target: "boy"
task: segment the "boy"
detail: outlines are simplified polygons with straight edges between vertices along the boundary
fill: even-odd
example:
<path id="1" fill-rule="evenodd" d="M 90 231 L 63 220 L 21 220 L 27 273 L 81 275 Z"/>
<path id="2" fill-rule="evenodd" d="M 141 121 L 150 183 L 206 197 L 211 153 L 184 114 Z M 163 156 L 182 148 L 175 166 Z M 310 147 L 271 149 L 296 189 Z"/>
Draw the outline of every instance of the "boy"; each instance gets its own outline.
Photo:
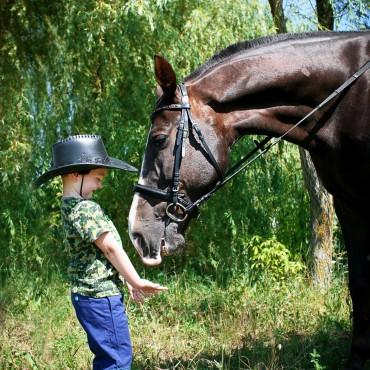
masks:
<path id="1" fill-rule="evenodd" d="M 122 161 L 109 157 L 100 136 L 92 135 L 75 135 L 60 141 L 53 145 L 53 164 L 50 170 L 39 177 L 36 181 L 37 186 L 56 176 L 61 175 L 63 183 L 63 196 L 61 204 L 61 213 L 66 239 L 69 246 L 71 257 L 68 270 L 71 283 L 71 296 L 77 317 L 87 335 L 89 347 L 94 354 L 93 370 L 109 369 L 130 370 L 132 360 L 132 349 L 127 318 L 122 296 L 119 287 L 121 283 L 119 274 L 126 280 L 132 298 L 137 301 L 142 301 L 145 295 L 167 290 L 167 288 L 140 278 L 123 248 L 120 237 L 115 227 L 96 202 L 90 200 L 93 192 L 101 188 L 103 179 L 111 168 L 133 172 L 137 169 Z"/>

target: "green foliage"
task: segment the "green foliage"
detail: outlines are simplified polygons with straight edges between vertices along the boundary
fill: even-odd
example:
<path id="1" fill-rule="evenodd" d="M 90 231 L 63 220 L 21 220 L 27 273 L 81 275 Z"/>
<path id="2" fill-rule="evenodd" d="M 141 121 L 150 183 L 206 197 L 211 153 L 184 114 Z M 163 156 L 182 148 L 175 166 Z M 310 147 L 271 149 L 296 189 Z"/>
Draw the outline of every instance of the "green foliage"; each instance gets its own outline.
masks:
<path id="1" fill-rule="evenodd" d="M 68 258 L 63 251 L 59 211 L 60 182 L 56 180 L 36 191 L 31 182 L 50 165 L 51 145 L 58 139 L 75 133 L 98 133 L 102 136 L 112 156 L 124 159 L 139 167 L 144 148 L 149 114 L 154 102 L 153 54 L 161 53 L 172 62 L 180 79 L 189 73 L 217 51 L 231 43 L 263 35 L 272 31 L 268 8 L 256 0 L 242 1 L 156 1 L 78 2 L 71 0 L 62 2 L 14 0 L 1 5 L 1 94 L 3 98 L 0 109 L 1 139 L 1 191 L 5 201 L 0 206 L 1 237 L 4 245 L 0 250 L 2 281 L 20 271 L 26 271 L 47 280 L 54 270 L 64 272 Z M 132 185 L 137 179 L 113 172 L 106 187 L 97 197 L 112 218 L 122 233 L 124 243 L 132 253 L 126 233 L 127 216 L 132 196 Z M 208 230 L 219 228 L 219 218 L 207 221 Z M 199 249 L 211 245 L 212 235 L 211 230 Z M 193 264 L 199 266 L 206 262 L 194 257 Z M 179 263 L 178 258 L 168 263 Z M 229 235 L 221 237 L 226 241 Z"/>
<path id="2" fill-rule="evenodd" d="M 326 366 L 324 366 L 320 365 L 320 354 L 316 351 L 318 350 L 314 349 L 313 352 L 310 353 L 311 357 L 311 362 L 314 366 L 314 369 L 317 370 L 325 370 L 326 368 Z"/>
<path id="3" fill-rule="evenodd" d="M 296 279 L 304 269 L 304 265 L 300 262 L 294 261 L 291 260 L 291 254 L 286 246 L 279 242 L 275 238 L 263 240 L 260 236 L 255 236 L 249 241 L 248 241 L 246 246 L 249 252 L 250 269 L 252 273 L 252 276 L 260 276 L 267 271 L 269 278 L 276 281 L 283 281 L 289 278 Z"/>
<path id="4" fill-rule="evenodd" d="M 300 260 L 305 261 L 309 235 L 308 223 L 309 219 L 309 209 L 307 195 L 305 191 L 300 166 L 298 149 L 291 144 L 285 143 L 266 155 L 233 180 L 232 184 L 228 185 L 203 208 L 200 218 L 191 227 L 191 231 L 188 236 L 189 250 L 189 257 L 188 264 L 201 273 L 205 273 L 221 282 L 227 282 L 227 279 L 242 273 L 251 273 L 249 255 L 247 247 L 248 243 L 253 236 L 258 235 L 263 239 L 270 240 L 275 239 L 279 241 L 290 251 L 292 260 Z M 252 149 L 254 145 L 252 138 L 248 138 L 235 147 L 232 156 L 232 163 L 237 162 L 244 154 Z M 211 233 L 204 232 L 210 225 L 214 226 Z"/>

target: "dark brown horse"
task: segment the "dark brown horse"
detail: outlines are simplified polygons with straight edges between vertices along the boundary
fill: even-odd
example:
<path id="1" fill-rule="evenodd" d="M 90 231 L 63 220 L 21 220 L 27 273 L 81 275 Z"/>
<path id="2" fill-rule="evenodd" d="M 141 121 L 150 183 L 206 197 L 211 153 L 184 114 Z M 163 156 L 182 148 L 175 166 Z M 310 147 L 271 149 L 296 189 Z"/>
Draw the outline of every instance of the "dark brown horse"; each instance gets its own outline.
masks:
<path id="1" fill-rule="evenodd" d="M 285 133 L 370 60 L 370 31 L 345 33 L 319 33 L 299 35 L 284 35 L 264 38 L 231 46 L 216 55 L 185 79 L 183 84 L 177 85 L 176 76 L 170 64 L 161 57 L 155 57 L 155 73 L 158 84 L 157 105 L 153 114 L 138 187 L 132 203 L 129 219 L 130 236 L 144 263 L 151 265 L 160 264 L 162 256 L 182 249 L 185 244 L 183 235 L 190 218 L 196 211 L 197 201 L 223 179 L 228 163 L 230 148 L 242 135 L 261 134 L 276 138 Z M 348 254 L 350 290 L 353 302 L 353 337 L 348 369 L 361 369 L 370 357 L 370 221 L 370 70 L 358 77 L 355 81 L 283 138 L 308 150 L 312 158 L 321 181 L 334 198 L 335 209 L 341 225 Z"/>

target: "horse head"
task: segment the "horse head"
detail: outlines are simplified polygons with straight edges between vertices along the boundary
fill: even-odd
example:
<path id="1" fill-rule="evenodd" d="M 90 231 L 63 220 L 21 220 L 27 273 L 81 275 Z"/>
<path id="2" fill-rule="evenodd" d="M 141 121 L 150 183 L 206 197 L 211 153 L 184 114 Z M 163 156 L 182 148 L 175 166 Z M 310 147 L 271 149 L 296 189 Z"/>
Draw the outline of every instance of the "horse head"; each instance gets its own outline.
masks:
<path id="1" fill-rule="evenodd" d="M 141 169 L 140 177 L 129 215 L 129 232 L 131 240 L 145 264 L 154 265 L 161 263 L 163 255 L 172 254 L 182 250 L 185 246 L 184 233 L 197 207 L 188 212 L 186 208 L 209 190 L 218 180 L 227 166 L 229 147 L 221 123 L 212 109 L 207 103 L 207 95 L 196 92 L 192 85 L 177 85 L 175 72 L 172 67 L 163 57 L 155 56 L 155 75 L 157 83 L 157 103 L 151 117 L 151 125 Z M 203 139 L 199 137 L 199 132 Z"/>

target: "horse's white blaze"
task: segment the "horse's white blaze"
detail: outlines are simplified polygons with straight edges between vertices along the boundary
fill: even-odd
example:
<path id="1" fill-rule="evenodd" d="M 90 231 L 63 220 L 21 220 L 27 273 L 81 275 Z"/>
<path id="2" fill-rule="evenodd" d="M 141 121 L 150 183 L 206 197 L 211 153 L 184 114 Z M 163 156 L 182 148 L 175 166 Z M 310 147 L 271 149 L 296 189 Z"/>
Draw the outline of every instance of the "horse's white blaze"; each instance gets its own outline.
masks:
<path id="1" fill-rule="evenodd" d="M 136 247 L 135 242 L 132 233 L 133 228 L 134 230 L 134 224 L 135 226 L 137 212 L 139 199 L 139 195 L 135 194 L 133 198 L 132 204 L 130 209 L 128 221 L 128 226 L 129 236 L 131 240 L 131 241 Z"/>
<path id="2" fill-rule="evenodd" d="M 135 194 L 134 195 L 132 203 L 129 214 L 128 225 L 129 236 L 132 243 L 141 255 L 141 254 L 135 242 L 134 238 L 132 234 L 132 230 L 133 230 L 135 225 L 139 200 L 139 195 Z M 138 183 L 143 185 L 147 185 L 143 176 L 143 171 L 145 159 L 145 154 L 142 161 L 142 162 L 139 180 Z M 149 139 L 150 132 L 149 131 L 147 138 L 145 147 L 147 147 Z"/>
<path id="3" fill-rule="evenodd" d="M 129 214 L 128 226 L 129 236 L 132 243 L 139 254 L 144 264 L 148 266 L 154 266 L 158 265 L 162 262 L 161 253 L 160 249 L 155 258 L 145 257 L 144 258 L 143 253 L 139 246 L 135 237 L 133 236 L 132 231 L 134 229 L 137 218 L 137 213 L 140 195 L 135 194 L 132 203 Z M 140 175 L 139 184 L 145 184 L 145 182 Z"/>

